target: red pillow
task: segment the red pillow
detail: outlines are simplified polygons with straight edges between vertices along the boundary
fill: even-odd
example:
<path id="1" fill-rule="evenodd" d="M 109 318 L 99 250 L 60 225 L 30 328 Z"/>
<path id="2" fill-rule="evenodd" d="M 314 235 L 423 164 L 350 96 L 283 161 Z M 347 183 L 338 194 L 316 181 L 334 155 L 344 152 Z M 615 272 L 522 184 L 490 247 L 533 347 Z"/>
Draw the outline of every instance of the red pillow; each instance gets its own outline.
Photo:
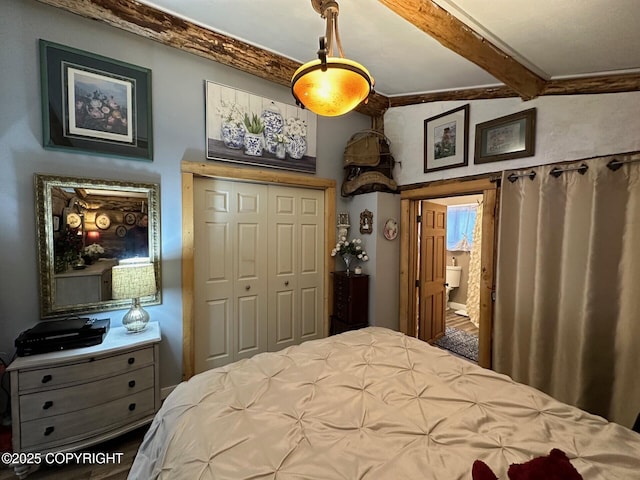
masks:
<path id="1" fill-rule="evenodd" d="M 565 453 L 558 449 L 553 449 L 548 456 L 538 457 L 521 464 L 512 464 L 508 470 L 508 476 L 510 480 L 583 480 L 581 475 L 577 471 L 570 462 Z M 480 460 L 476 460 L 473 465 L 472 472 L 472 476 L 473 480 L 497 480 L 496 476 L 486 464 Z"/>

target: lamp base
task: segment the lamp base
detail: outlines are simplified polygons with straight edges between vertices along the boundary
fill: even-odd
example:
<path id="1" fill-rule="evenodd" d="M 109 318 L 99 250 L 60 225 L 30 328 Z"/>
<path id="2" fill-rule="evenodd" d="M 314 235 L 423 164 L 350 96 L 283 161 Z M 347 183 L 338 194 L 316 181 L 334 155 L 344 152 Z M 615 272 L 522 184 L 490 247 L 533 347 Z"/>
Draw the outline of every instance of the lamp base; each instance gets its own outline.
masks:
<path id="1" fill-rule="evenodd" d="M 139 298 L 133 299 L 131 308 L 124 316 L 122 321 L 123 325 L 129 333 L 136 333 L 144 331 L 146 328 L 150 318 L 149 314 L 141 307 Z"/>

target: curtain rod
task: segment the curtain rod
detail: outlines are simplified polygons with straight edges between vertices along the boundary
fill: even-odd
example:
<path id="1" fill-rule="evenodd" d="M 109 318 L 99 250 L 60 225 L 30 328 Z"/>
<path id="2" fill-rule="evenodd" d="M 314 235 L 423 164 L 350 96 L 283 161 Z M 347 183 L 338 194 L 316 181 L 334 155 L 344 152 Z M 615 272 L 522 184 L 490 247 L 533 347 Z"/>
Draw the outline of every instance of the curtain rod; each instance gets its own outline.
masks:
<path id="1" fill-rule="evenodd" d="M 569 171 L 578 171 L 582 176 L 587 172 L 589 167 L 583 163 L 579 166 L 569 167 L 563 168 L 557 167 L 551 170 L 550 174 L 557 178 L 564 172 Z M 633 158 L 625 160 L 621 160 L 614 158 L 606 165 L 610 170 L 615 171 L 622 167 L 623 164 L 629 163 L 640 162 L 640 157 L 638 158 Z M 535 180 L 536 174 L 533 170 L 532 172 L 519 174 L 513 173 L 506 178 L 511 182 L 515 182 L 518 178 L 527 177 L 531 180 Z M 500 184 L 500 176 L 495 176 L 489 179 L 491 180 L 489 181 Z"/>
<path id="2" fill-rule="evenodd" d="M 549 173 L 556 178 L 558 178 L 563 172 L 572 171 L 577 171 L 582 175 L 583 175 L 587 172 L 589 168 L 586 164 L 582 163 L 580 166 L 574 167 L 558 168 L 560 167 L 553 168 Z"/>
<path id="3" fill-rule="evenodd" d="M 532 172 L 519 174 L 514 173 L 510 174 L 507 178 L 511 183 L 515 182 L 518 178 L 527 177 L 529 177 L 531 181 L 532 180 L 536 177 L 536 173 L 534 171 L 530 171 Z"/>
<path id="4" fill-rule="evenodd" d="M 627 163 L 631 163 L 640 161 L 640 158 L 630 159 L 624 160 L 620 160 L 613 158 L 607 165 L 607 166 L 610 170 L 614 171 L 618 170 L 621 166 Z"/>

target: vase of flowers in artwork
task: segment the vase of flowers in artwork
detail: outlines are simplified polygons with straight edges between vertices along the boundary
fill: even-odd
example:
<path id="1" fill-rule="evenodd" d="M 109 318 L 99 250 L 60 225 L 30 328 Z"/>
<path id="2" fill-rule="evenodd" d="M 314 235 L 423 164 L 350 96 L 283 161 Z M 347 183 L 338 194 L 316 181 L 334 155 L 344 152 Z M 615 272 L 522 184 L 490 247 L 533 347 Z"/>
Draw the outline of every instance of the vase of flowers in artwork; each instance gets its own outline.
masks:
<path id="1" fill-rule="evenodd" d="M 221 134 L 223 142 L 226 147 L 233 149 L 242 149 L 244 142 L 245 131 L 244 122 L 244 111 L 237 103 L 222 100 L 220 105 L 217 110 L 221 118 Z"/>
<path id="2" fill-rule="evenodd" d="M 251 118 L 245 113 L 244 119 L 244 123 L 246 130 L 244 144 L 244 151 L 246 155 L 255 156 L 262 156 L 264 141 L 263 133 L 264 131 L 264 125 L 259 117 L 254 113 Z"/>
<path id="3" fill-rule="evenodd" d="M 273 138 L 276 144 L 275 155 L 278 159 L 285 159 L 286 155 L 286 149 L 287 137 L 283 134 L 276 134 Z"/>
<path id="4" fill-rule="evenodd" d="M 368 261 L 369 258 L 366 252 L 362 247 L 362 243 L 361 239 L 357 238 L 350 240 L 343 236 L 339 240 L 331 252 L 332 257 L 340 256 L 345 264 L 346 268 L 346 274 L 350 276 L 352 264 L 356 261 Z"/>
<path id="5" fill-rule="evenodd" d="M 263 111 L 260 118 L 264 126 L 264 136 L 265 150 L 270 153 L 276 155 L 279 144 L 276 137 L 282 135 L 284 127 L 284 119 L 280 111 L 280 110 L 274 102 L 271 102 Z"/>
<path id="6" fill-rule="evenodd" d="M 307 141 L 306 137 L 307 133 L 307 126 L 306 121 L 296 117 L 297 118 L 289 118 L 286 120 L 285 131 L 285 135 L 287 136 L 287 140 L 286 150 L 290 157 L 294 159 L 300 159 L 305 155 L 307 148 Z"/>

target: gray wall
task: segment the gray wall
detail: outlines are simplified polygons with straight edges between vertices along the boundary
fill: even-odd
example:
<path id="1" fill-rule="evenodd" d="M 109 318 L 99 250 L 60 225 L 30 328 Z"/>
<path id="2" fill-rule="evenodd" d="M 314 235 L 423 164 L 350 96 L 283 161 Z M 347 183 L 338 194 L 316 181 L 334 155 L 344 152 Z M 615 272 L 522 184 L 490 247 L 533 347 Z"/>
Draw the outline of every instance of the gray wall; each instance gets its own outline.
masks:
<path id="1" fill-rule="evenodd" d="M 181 193 L 180 164 L 182 160 L 205 161 L 205 114 L 204 81 L 209 80 L 290 104 L 294 103 L 289 89 L 218 64 L 31 0 L 0 0 L 0 201 L 1 209 L 0 248 L 0 354 L 5 361 L 14 353 L 13 342 L 16 336 L 39 321 L 38 276 L 34 206 L 33 173 L 39 173 L 160 183 L 161 197 L 162 287 L 163 305 L 148 308 L 152 321 L 160 322 L 163 338 L 161 349 L 161 387 L 176 385 L 181 379 L 182 357 L 181 242 Z M 41 38 L 152 69 L 153 83 L 154 161 L 150 162 L 44 150 L 42 140 L 38 42 Z M 339 187 L 343 177 L 342 158 L 345 143 L 354 132 L 369 127 L 369 118 L 355 112 L 340 118 L 318 118 L 317 176 L 336 179 Z M 112 324 L 119 325 L 125 311 L 113 311 L 95 316 L 112 318 Z M 342 207 L 342 200 L 338 197 L 338 212 Z"/>

